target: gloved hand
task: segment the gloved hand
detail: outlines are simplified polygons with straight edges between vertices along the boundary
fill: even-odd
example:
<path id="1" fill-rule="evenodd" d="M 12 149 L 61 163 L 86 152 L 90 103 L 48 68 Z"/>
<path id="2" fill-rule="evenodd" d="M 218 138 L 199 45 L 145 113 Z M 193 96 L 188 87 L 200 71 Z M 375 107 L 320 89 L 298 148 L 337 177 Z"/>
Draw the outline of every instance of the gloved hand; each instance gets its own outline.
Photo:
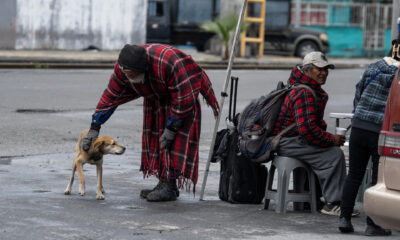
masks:
<path id="1" fill-rule="evenodd" d="M 100 128 L 95 128 L 91 127 L 87 134 L 82 140 L 82 149 L 87 152 L 90 148 L 92 142 L 98 137 Z"/>
<path id="2" fill-rule="evenodd" d="M 176 134 L 177 132 L 167 128 L 166 127 L 160 139 L 161 149 L 170 149 L 171 146 L 176 136 Z"/>

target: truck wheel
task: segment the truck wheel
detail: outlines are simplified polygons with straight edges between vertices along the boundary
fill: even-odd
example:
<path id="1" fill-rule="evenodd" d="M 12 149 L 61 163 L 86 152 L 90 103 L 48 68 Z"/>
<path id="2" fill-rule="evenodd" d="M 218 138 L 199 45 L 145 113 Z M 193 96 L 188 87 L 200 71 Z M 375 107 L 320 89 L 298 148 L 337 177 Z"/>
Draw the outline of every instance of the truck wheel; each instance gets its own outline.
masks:
<path id="1" fill-rule="evenodd" d="M 195 45 L 197 50 L 197 51 L 202 52 L 206 51 L 205 50 L 205 44 L 197 44 Z"/>
<path id="2" fill-rule="evenodd" d="M 310 40 L 306 40 L 308 41 L 304 41 L 299 44 L 298 45 L 296 49 L 295 55 L 299 57 L 304 58 L 305 55 L 310 52 L 316 51 L 320 51 L 319 48 L 316 43 Z"/>

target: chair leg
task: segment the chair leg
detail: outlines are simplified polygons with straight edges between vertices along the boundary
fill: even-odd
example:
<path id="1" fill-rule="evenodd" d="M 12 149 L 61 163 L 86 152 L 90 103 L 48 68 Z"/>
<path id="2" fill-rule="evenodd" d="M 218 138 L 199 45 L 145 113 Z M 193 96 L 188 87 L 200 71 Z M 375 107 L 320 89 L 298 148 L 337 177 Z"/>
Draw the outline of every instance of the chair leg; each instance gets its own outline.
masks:
<path id="1" fill-rule="evenodd" d="M 293 184 L 294 192 L 297 193 L 301 193 L 305 192 L 305 185 L 306 171 L 302 168 L 297 168 L 293 170 Z M 294 210 L 304 210 L 304 203 L 302 202 L 294 202 L 293 205 Z"/>
<path id="2" fill-rule="evenodd" d="M 276 168 L 275 166 L 271 165 L 269 173 L 267 179 L 268 179 L 267 184 L 267 190 L 272 190 L 273 180 L 274 182 L 274 176 Z"/>
<path id="3" fill-rule="evenodd" d="M 287 179 L 287 175 L 286 171 L 282 170 L 278 172 L 278 184 L 277 188 L 278 194 L 278 199 L 276 207 L 276 212 L 279 213 L 286 213 L 286 198 L 288 191 L 289 180 L 288 182 Z"/>
<path id="4" fill-rule="evenodd" d="M 314 173 L 310 169 L 309 178 L 309 182 L 310 188 L 309 186 L 311 193 L 311 211 L 312 213 L 316 213 L 317 211 L 317 204 L 316 183 L 316 178 Z"/>
<path id="5" fill-rule="evenodd" d="M 274 178 L 274 173 L 276 168 L 272 165 L 271 164 L 270 170 L 267 177 L 267 181 L 265 194 L 264 201 L 264 209 L 268 209 L 269 207 L 270 200 L 269 196 L 270 197 L 268 193 L 271 191 L 272 191 L 272 186 Z"/>
<path id="6" fill-rule="evenodd" d="M 265 198 L 264 201 L 264 208 L 266 211 L 269 207 L 270 199 Z"/>

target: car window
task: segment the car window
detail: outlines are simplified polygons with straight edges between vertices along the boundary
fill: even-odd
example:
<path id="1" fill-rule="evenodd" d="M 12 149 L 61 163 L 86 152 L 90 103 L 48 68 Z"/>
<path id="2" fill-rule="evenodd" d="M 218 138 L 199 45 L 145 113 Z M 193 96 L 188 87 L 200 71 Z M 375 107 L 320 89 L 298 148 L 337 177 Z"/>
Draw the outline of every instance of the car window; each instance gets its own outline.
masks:
<path id="1" fill-rule="evenodd" d="M 148 5 L 148 16 L 155 17 L 160 17 L 164 16 L 164 10 L 163 3 L 161 2 L 149 2 Z"/>

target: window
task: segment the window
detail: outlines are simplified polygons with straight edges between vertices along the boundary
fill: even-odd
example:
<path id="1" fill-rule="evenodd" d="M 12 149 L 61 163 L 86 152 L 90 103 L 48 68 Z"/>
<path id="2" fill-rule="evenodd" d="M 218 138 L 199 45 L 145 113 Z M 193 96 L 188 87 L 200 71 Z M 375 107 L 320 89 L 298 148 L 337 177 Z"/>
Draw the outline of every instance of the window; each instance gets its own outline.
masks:
<path id="1" fill-rule="evenodd" d="M 148 5 L 148 15 L 151 16 L 156 17 L 160 17 L 164 16 L 164 7 L 162 2 L 149 2 Z"/>

